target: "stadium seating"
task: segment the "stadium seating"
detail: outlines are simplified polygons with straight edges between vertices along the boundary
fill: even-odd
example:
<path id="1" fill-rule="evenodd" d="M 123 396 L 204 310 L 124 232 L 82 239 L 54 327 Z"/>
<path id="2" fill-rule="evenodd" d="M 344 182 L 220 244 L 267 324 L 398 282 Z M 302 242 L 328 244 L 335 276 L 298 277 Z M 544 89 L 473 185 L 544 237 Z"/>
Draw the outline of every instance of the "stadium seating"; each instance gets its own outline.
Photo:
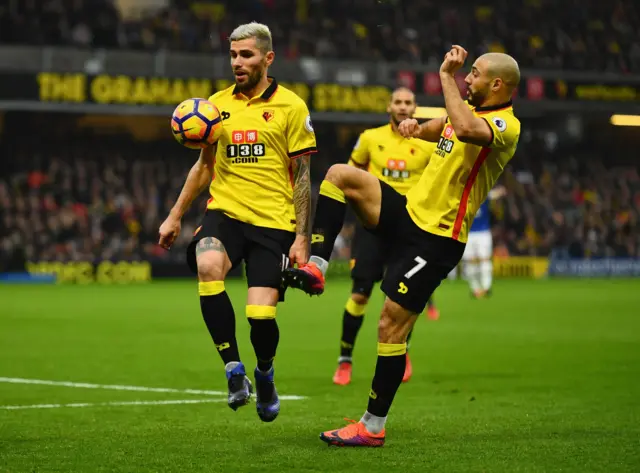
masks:
<path id="1" fill-rule="evenodd" d="M 111 0 L 44 0 L 35 2 L 9 2 L 10 6 L 0 6 L 0 43 L 156 50 L 161 49 L 226 53 L 226 41 L 235 24 L 255 20 L 266 22 L 272 28 L 275 47 L 280 56 L 292 59 L 305 56 L 366 60 L 404 61 L 438 65 L 443 52 L 453 43 L 466 45 L 472 57 L 487 51 L 505 51 L 517 57 L 523 68 L 591 70 L 630 73 L 640 73 L 640 6 L 635 0 L 618 0 L 606 2 L 598 0 L 532 0 L 517 2 L 507 0 L 461 1 L 449 6 L 432 0 L 380 1 L 350 0 L 296 0 L 198 1 L 174 0 L 168 8 L 127 12 L 118 11 Z"/>

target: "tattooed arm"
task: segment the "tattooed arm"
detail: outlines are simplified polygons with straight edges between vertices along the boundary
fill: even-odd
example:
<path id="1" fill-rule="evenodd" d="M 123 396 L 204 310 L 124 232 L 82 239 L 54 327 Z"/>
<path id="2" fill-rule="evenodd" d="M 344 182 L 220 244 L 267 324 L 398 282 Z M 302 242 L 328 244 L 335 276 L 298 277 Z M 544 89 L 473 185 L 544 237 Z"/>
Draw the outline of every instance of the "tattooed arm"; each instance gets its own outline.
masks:
<path id="1" fill-rule="evenodd" d="M 307 154 L 292 161 L 294 181 L 293 199 L 296 217 L 296 234 L 301 235 L 308 236 L 310 224 L 311 198 L 310 165 L 310 156 Z"/>
<path id="2" fill-rule="evenodd" d="M 289 252 L 289 257 L 291 264 L 305 264 L 309 256 L 309 242 L 311 199 L 310 164 L 310 157 L 308 154 L 292 160 L 294 182 L 293 199 L 296 217 L 296 239 Z"/>

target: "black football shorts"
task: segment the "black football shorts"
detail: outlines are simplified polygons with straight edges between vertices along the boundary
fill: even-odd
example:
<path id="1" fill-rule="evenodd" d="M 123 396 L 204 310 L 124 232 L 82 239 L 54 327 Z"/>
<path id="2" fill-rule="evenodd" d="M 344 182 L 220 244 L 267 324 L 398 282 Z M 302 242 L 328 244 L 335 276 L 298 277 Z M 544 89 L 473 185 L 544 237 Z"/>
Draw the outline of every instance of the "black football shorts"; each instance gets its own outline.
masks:
<path id="1" fill-rule="evenodd" d="M 440 236 L 424 231 L 413 222 L 406 207 L 406 197 L 400 194 L 387 184 L 380 181 L 382 196 L 380 220 L 377 227 L 373 230 L 383 241 L 389 252 L 386 261 L 387 265 L 381 288 L 389 298 L 407 310 L 417 313 L 421 313 L 435 290 L 459 262 L 464 252 L 465 244 L 447 237 Z"/>
<path id="2" fill-rule="evenodd" d="M 187 261 L 191 270 L 197 274 L 197 264 L 195 251 L 198 241 L 206 237 L 213 237 L 221 241 L 234 268 L 244 260 L 248 287 L 268 287 L 282 289 L 282 270 L 288 266 L 288 256 L 290 248 L 295 239 L 295 233 L 277 229 L 255 226 L 232 218 L 218 210 L 207 210 L 187 250 Z M 285 292 L 281 290 L 281 300 Z"/>

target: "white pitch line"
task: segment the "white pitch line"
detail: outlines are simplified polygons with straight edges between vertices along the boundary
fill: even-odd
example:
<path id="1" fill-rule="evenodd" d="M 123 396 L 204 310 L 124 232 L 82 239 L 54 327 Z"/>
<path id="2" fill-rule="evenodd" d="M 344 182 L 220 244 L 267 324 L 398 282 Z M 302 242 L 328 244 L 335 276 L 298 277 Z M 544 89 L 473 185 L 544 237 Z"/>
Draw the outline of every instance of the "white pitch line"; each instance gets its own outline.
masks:
<path id="1" fill-rule="evenodd" d="M 126 391 L 157 392 L 158 393 L 169 393 L 192 394 L 218 396 L 226 396 L 228 392 L 205 390 L 165 388 L 159 388 L 138 386 L 120 385 L 111 385 L 87 383 L 81 383 L 65 381 L 58 381 L 20 378 L 0 377 L 0 383 L 45 385 L 77 388 L 100 389 Z M 290 395 L 279 395 L 280 400 L 299 400 L 306 399 L 306 396 Z"/>
<path id="2" fill-rule="evenodd" d="M 110 390 L 131 391 L 156 392 L 167 393 L 181 393 L 219 396 L 228 394 L 226 392 L 218 391 L 187 389 L 161 388 L 123 385 L 110 385 L 86 383 L 32 379 L 16 378 L 0 377 L 0 382 L 18 384 L 31 384 L 40 385 L 59 386 L 75 388 L 104 389 Z"/>
<path id="3" fill-rule="evenodd" d="M 24 405 L 14 405 L 0 406 L 0 410 L 42 409 L 65 408 L 82 408 L 89 407 L 112 406 L 136 406 L 159 405 L 186 404 L 225 402 L 227 399 L 192 399 L 188 400 L 174 400 L 152 401 L 109 402 L 95 403 L 81 403 L 59 404 L 46 404 Z"/>

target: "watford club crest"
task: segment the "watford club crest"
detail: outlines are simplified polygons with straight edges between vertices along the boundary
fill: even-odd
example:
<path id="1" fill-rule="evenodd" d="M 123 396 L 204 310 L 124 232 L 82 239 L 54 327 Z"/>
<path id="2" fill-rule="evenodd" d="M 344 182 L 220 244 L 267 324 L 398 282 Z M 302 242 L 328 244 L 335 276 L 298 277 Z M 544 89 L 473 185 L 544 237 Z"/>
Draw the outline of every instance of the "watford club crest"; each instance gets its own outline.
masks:
<path id="1" fill-rule="evenodd" d="M 274 117 L 274 111 L 272 110 L 265 110 L 262 115 L 262 116 L 265 121 L 266 122 L 270 122 Z"/>

